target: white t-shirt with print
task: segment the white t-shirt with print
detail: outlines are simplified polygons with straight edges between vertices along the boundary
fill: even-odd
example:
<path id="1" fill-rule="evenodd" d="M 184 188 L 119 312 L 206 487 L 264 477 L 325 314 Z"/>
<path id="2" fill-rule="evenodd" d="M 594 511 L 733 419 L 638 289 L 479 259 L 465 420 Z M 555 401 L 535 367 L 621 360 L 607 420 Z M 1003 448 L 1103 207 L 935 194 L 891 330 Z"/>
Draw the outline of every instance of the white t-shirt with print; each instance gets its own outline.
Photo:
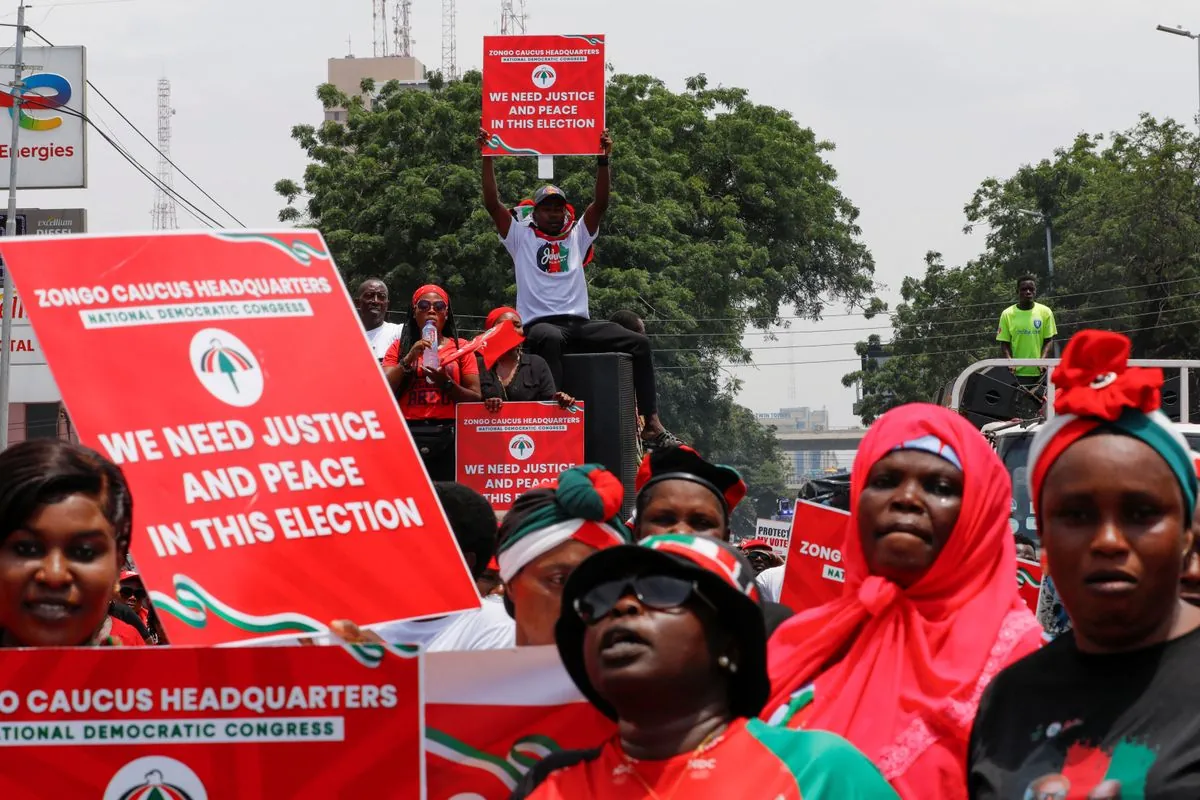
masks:
<path id="1" fill-rule="evenodd" d="M 365 331 L 367 339 L 377 360 L 382 361 L 392 343 L 401 337 L 403 330 L 403 326 L 395 323 L 386 322 L 374 329 Z"/>
<path id="2" fill-rule="evenodd" d="M 589 318 L 588 294 L 583 265 L 586 252 L 599 235 L 590 233 L 581 218 L 564 239 L 550 240 L 539 237 L 531 222 L 512 221 L 507 238 L 501 239 L 514 262 L 517 290 L 517 309 L 525 325 L 544 317 L 566 315 Z"/>

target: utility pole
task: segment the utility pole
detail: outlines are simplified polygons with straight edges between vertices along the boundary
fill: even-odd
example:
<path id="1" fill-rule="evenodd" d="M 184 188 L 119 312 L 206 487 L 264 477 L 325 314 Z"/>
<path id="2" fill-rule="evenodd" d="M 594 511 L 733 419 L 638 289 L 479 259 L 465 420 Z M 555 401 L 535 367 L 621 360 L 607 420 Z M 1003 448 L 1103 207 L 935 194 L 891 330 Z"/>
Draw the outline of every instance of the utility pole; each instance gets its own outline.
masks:
<path id="1" fill-rule="evenodd" d="M 17 184 L 20 120 L 24 86 L 22 80 L 25 25 L 25 3 L 21 0 L 18 10 L 16 33 L 14 75 L 12 84 L 11 145 L 9 152 L 9 177 L 6 237 L 14 237 L 17 233 Z M 3 280 L 3 301 L 0 305 L 0 378 L 0 451 L 7 449 L 9 438 L 9 406 L 11 367 L 12 330 L 13 316 L 15 312 L 15 291 L 9 270 L 5 268 Z"/>
<path id="2" fill-rule="evenodd" d="M 527 15 L 525 9 L 525 0 L 501 0 L 501 12 L 500 31 L 501 35 L 524 35 L 527 31 Z"/>
<path id="3" fill-rule="evenodd" d="M 1181 36 L 1193 40 L 1197 43 L 1198 55 L 1198 59 L 1200 59 L 1200 33 L 1194 33 L 1189 30 L 1183 28 L 1181 25 L 1173 28 L 1165 25 L 1158 25 L 1156 29 L 1161 32 Z M 1200 113 L 1197 114 L 1196 121 L 1200 126 Z"/>
<path id="4" fill-rule="evenodd" d="M 443 81 L 449 81 L 457 78 L 456 35 L 456 7 L 455 0 L 442 0 L 442 54 L 441 69 Z"/>
<path id="5" fill-rule="evenodd" d="M 170 80 L 161 77 L 158 82 L 157 121 L 157 139 L 159 154 L 157 169 L 158 186 L 156 190 L 152 226 L 153 230 L 174 230 L 178 228 L 177 219 L 177 204 L 173 196 L 166 191 L 173 187 L 173 169 L 169 160 L 172 122 L 171 118 L 175 113 L 171 105 L 171 95 Z"/>
<path id="6" fill-rule="evenodd" d="M 395 12 L 393 16 L 395 36 L 393 55 L 401 57 L 412 57 L 412 41 L 411 12 L 412 0 L 397 0 Z"/>
<path id="7" fill-rule="evenodd" d="M 389 56 L 387 37 L 387 0 L 373 0 L 373 57 L 385 57 Z"/>

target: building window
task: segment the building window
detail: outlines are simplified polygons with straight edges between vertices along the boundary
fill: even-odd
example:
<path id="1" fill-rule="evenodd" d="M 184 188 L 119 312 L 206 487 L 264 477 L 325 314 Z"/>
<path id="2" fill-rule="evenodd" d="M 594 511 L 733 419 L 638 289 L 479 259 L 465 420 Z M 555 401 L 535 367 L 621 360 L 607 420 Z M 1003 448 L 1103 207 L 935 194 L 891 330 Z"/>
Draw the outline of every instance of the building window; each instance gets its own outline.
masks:
<path id="1" fill-rule="evenodd" d="M 58 438 L 59 432 L 60 405 L 56 403 L 26 404 L 25 433 L 26 439 L 51 439 Z"/>

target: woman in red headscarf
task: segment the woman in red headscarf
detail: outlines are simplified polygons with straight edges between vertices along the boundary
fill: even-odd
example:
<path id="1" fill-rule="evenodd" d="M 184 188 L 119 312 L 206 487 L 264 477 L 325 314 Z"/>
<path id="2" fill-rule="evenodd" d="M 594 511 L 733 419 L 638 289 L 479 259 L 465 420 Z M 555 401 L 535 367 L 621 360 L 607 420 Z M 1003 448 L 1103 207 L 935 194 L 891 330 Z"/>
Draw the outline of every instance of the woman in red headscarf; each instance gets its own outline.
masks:
<path id="1" fill-rule="evenodd" d="M 488 409 L 497 412 L 505 401 L 556 401 L 565 408 L 575 404 L 574 398 L 564 392 L 557 391 L 550 368 L 542 357 L 525 352 L 523 346 L 518 344 L 497 357 L 490 368 L 485 367 L 481 372 L 481 391 Z M 517 332 L 522 333 L 522 321 L 517 311 L 510 307 L 500 307 L 490 311 L 485 323 L 488 330 L 505 322 L 511 322 Z"/>
<path id="2" fill-rule="evenodd" d="M 905 800 L 966 798 L 966 747 L 981 694 L 997 671 L 1040 647 L 1043 632 L 1017 592 L 1015 544 L 1008 525 L 1012 489 L 1006 469 L 984 439 L 963 417 L 941 407 L 914 403 L 892 410 L 872 425 L 857 454 L 851 478 L 851 516 L 843 549 L 845 583 L 842 598 L 791 618 L 779 628 L 770 642 L 769 665 L 773 696 L 765 712 L 774 724 L 830 731 L 842 735 L 869 756 Z"/>
<path id="3" fill-rule="evenodd" d="M 458 339 L 448 294 L 438 285 L 425 285 L 415 291 L 412 300 L 412 309 L 400 338 L 391 345 L 383 360 L 386 375 L 431 478 L 436 481 L 455 481 L 455 449 L 454 445 L 455 407 L 458 402 L 477 402 L 481 399 L 479 373 L 475 358 L 470 354 L 432 368 L 423 364 L 426 351 L 435 345 L 423 337 L 422 332 L 427 323 L 432 323 L 436 333 L 436 350 L 443 359 L 467 343 Z"/>

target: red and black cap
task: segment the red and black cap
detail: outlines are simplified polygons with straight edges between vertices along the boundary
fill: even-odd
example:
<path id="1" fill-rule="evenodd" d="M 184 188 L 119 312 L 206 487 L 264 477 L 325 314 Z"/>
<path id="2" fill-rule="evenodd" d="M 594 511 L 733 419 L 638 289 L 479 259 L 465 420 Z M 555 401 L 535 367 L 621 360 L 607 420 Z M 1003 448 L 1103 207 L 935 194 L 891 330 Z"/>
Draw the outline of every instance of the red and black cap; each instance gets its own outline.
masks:
<path id="1" fill-rule="evenodd" d="M 732 467 L 708 462 L 694 449 L 686 445 L 651 450 L 644 458 L 639 468 L 635 482 L 636 493 L 640 494 L 649 487 L 661 482 L 671 480 L 684 480 L 699 484 L 714 493 L 722 502 L 729 516 L 746 495 L 747 487 L 739 472 Z"/>
<path id="2" fill-rule="evenodd" d="M 738 641 L 738 670 L 730 676 L 730 706 L 738 717 L 756 717 L 765 705 L 770 691 L 766 662 L 767 622 L 755 580 L 755 571 L 744 555 L 733 545 L 713 538 L 676 534 L 664 534 L 650 537 L 637 544 L 614 547 L 595 553 L 580 564 L 568 579 L 563 591 L 560 616 L 555 629 L 557 646 L 562 662 L 578 688 L 600 712 L 613 719 L 617 717 L 616 710 L 597 693 L 587 674 L 583 649 L 586 626 L 575 610 L 575 600 L 601 583 L 615 578 L 651 575 L 667 575 L 692 580 L 704 595 L 717 608 L 717 621 Z"/>

